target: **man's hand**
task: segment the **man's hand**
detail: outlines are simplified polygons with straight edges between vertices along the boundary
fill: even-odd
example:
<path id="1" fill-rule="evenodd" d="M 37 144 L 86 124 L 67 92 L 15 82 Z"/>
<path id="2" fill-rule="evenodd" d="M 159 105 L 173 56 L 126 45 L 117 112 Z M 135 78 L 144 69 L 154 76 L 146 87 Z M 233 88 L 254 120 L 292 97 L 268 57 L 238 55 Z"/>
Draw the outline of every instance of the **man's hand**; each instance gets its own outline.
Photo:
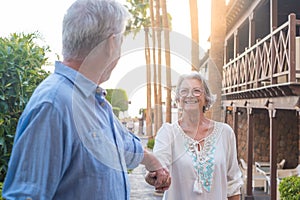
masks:
<path id="1" fill-rule="evenodd" d="M 163 168 L 163 167 L 158 159 L 150 152 L 144 149 L 144 157 L 141 163 L 142 164 L 144 164 L 146 168 L 149 172 L 146 176 L 145 179 L 147 183 L 155 187 L 156 190 L 160 191 L 164 191 L 168 189 L 171 183 L 171 178 L 167 169 Z"/>
<path id="2" fill-rule="evenodd" d="M 157 191 L 162 191 L 162 192 L 166 190 L 170 187 L 171 182 L 171 178 L 168 171 L 166 169 L 162 168 L 152 172 L 147 173 L 146 177 L 145 178 L 146 182 L 151 185 L 154 186 Z"/>

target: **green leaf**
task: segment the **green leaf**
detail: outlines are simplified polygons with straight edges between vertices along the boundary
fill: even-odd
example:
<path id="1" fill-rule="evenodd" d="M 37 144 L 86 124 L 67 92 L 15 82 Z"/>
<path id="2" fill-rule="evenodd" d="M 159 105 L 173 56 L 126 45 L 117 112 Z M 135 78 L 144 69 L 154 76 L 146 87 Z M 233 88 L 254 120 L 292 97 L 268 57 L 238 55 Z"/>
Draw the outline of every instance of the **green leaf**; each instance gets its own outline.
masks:
<path id="1" fill-rule="evenodd" d="M 1 38 L 0 36 L 0 75 L 1 79 L 0 92 L 0 111 L 1 109 L 0 119 L 0 183 L 4 179 L 14 139 L 17 123 L 20 116 L 34 90 L 41 81 L 46 78 L 49 74 L 42 69 L 43 64 L 47 61 L 46 52 L 49 52 L 49 47 L 39 46 L 37 42 L 41 39 L 39 33 L 37 32 L 29 34 L 19 33 L 21 34 L 13 33 L 9 37 Z"/>

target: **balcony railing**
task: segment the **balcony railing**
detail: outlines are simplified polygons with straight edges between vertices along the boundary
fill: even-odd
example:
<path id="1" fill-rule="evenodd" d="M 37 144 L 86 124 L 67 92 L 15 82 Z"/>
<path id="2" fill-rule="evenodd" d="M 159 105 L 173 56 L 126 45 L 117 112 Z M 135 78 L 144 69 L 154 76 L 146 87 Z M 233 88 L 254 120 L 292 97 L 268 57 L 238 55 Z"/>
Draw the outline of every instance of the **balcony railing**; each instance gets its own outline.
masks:
<path id="1" fill-rule="evenodd" d="M 223 66 L 222 95 L 227 95 L 250 91 L 264 89 L 262 88 L 282 85 L 286 85 L 300 82 L 300 62 L 296 68 L 296 56 L 300 56 L 300 50 L 296 51 L 296 40 L 300 43 L 300 37 L 296 37 L 297 27 L 300 31 L 300 20 L 297 20 L 295 14 L 290 14 L 287 22 L 283 24 L 264 38 L 256 42 L 252 47 L 248 48 L 242 53 L 235 58 L 231 60 Z"/>

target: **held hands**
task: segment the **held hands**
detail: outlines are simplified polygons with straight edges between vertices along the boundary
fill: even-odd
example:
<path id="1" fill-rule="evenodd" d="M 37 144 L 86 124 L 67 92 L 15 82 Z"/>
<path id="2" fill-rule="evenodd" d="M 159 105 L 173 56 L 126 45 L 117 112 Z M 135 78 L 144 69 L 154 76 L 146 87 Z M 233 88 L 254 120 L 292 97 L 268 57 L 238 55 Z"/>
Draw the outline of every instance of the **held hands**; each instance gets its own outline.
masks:
<path id="1" fill-rule="evenodd" d="M 145 181 L 149 184 L 155 187 L 155 189 L 162 192 L 166 190 L 170 187 L 171 182 L 171 178 L 168 171 L 164 168 L 161 168 L 156 171 L 154 171 L 148 172 L 145 178 Z"/>
<path id="2" fill-rule="evenodd" d="M 149 172 L 146 176 L 145 179 L 147 183 L 153 186 L 154 186 L 157 191 L 164 191 L 168 189 L 171 183 L 171 178 L 169 172 L 166 168 L 163 168 L 163 167 L 159 160 L 151 153 L 146 150 L 144 150 L 144 157 L 141 163 L 142 164 L 144 164 L 146 168 Z"/>

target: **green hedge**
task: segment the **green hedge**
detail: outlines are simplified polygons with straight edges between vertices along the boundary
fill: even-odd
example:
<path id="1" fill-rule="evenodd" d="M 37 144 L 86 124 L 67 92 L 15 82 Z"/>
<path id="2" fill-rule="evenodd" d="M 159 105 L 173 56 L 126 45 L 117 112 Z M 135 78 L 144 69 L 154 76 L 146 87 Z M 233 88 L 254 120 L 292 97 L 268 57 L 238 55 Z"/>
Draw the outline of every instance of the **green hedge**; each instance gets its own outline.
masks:
<path id="1" fill-rule="evenodd" d="M 0 136 L 0 182 L 4 180 L 7 171 L 7 167 L 11 152 L 15 133 L 18 120 L 34 90 L 41 81 L 46 78 L 49 74 L 42 69 L 42 66 L 46 63 L 47 59 L 45 56 L 46 52 L 50 52 L 49 47 L 42 47 L 36 43 L 41 40 L 41 36 L 37 33 L 33 33 L 31 34 L 12 34 L 8 37 L 4 38 L 0 38 L 0 82 L 1 80 L 0 89 Z"/>
<path id="2" fill-rule="evenodd" d="M 0 200 L 3 200 L 2 195 L 2 190 L 3 184 L 4 183 L 0 182 Z"/>
<path id="3" fill-rule="evenodd" d="M 147 143 L 147 147 L 150 149 L 153 149 L 155 141 L 155 140 L 151 138 L 152 139 L 149 139 Z"/>
<path id="4" fill-rule="evenodd" d="M 119 107 L 112 107 L 113 111 L 114 114 L 118 117 L 119 117 L 120 109 Z"/>
<path id="5" fill-rule="evenodd" d="M 119 108 L 119 112 L 123 112 L 128 110 L 128 99 L 126 91 L 124 89 L 120 89 L 120 88 L 118 89 L 108 89 L 106 90 L 107 92 L 106 98 L 111 104 L 113 108 Z M 118 114 L 115 115 L 118 116 Z"/>
<path id="6" fill-rule="evenodd" d="M 300 200 L 300 177 L 290 176 L 292 177 L 289 177 L 283 178 L 279 185 L 280 199 L 285 200 Z"/>

